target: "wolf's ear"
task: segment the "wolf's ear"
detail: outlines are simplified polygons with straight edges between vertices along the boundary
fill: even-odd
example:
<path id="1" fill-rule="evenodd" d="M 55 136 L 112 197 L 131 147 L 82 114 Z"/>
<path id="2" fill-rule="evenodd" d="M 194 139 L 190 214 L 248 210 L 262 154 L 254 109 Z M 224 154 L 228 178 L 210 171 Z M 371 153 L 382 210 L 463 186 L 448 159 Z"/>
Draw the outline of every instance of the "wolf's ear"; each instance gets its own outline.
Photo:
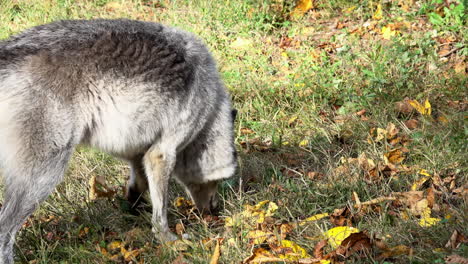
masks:
<path id="1" fill-rule="evenodd" d="M 231 112 L 231 114 L 233 122 L 235 121 L 238 111 L 237 109 L 232 109 Z"/>

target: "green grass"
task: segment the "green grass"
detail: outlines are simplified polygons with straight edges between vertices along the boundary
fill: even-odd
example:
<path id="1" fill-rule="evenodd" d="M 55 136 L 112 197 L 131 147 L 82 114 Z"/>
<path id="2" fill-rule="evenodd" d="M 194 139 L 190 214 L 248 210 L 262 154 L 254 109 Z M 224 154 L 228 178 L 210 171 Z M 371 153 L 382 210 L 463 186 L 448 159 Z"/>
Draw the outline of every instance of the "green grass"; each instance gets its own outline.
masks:
<path id="1" fill-rule="evenodd" d="M 457 249 L 433 250 L 444 247 L 454 229 L 467 234 L 466 191 L 464 197 L 453 195 L 452 190 L 467 185 L 466 69 L 460 72 L 460 62 L 465 63 L 468 55 L 466 17 L 449 5 L 444 16 L 440 16 L 442 8 L 434 1 L 418 1 L 406 11 L 398 6 L 396 1 L 382 2 L 383 18 L 378 21 L 372 18 L 379 1 L 316 1 L 315 8 L 301 18 L 291 19 L 287 16 L 294 4 L 285 0 L 257 1 L 230 0 L 220 1 L 129 1 L 50 0 L 18 1 L 5 0 L 0 3 L 0 38 L 5 38 L 26 28 L 59 19 L 128 18 L 162 22 L 194 32 L 204 39 L 216 57 L 220 71 L 239 112 L 236 128 L 236 141 L 240 154 L 240 168 L 235 179 L 224 183 L 221 188 L 222 204 L 221 218 L 242 212 L 244 204 L 255 204 L 264 200 L 275 201 L 280 207 L 273 220 L 277 224 L 296 221 L 315 214 L 328 212 L 354 204 L 351 193 L 356 192 L 362 202 L 395 192 L 410 191 L 411 184 L 421 176 L 416 173 L 421 168 L 444 179 L 455 177 L 453 189 L 438 189 L 437 202 L 439 209 L 433 209 L 433 217 L 452 216 L 449 220 L 432 227 L 421 228 L 414 217 L 407 220 L 390 213 L 396 210 L 390 203 L 380 203 L 380 211 L 372 211 L 353 220 L 353 226 L 386 240 L 389 245 L 405 245 L 412 248 L 414 253 L 389 259 L 386 263 L 442 263 L 445 256 L 452 254 L 467 255 L 466 244 Z M 148 212 L 135 217 L 125 210 L 122 190 L 128 174 L 127 165 L 95 150 L 83 148 L 76 152 L 64 181 L 21 230 L 17 240 L 17 260 L 21 263 L 113 263 L 95 248 L 115 241 L 125 241 L 129 247 L 146 249 L 138 258 L 146 263 L 170 263 L 182 253 L 170 247 L 160 245 L 152 235 Z M 170 220 L 172 227 L 182 221 L 193 242 L 183 254 L 188 263 L 208 263 L 213 250 L 199 242 L 205 238 L 225 237 L 220 263 L 239 263 L 251 254 L 252 246 L 246 236 L 250 229 L 240 228 L 227 229 L 202 219 L 182 215 L 172 206 Z M 345 172 L 338 170 L 343 159 L 356 158 L 362 153 L 378 164 L 384 164 L 383 155 L 393 147 L 387 143 L 367 142 L 370 128 L 386 128 L 389 121 L 400 129 L 400 135 L 411 139 L 404 163 L 412 169 L 406 173 L 400 172 L 392 177 L 365 178 L 366 172 L 355 166 L 347 165 Z M 324 219 L 295 229 L 288 239 L 296 241 L 311 254 L 318 240 L 309 240 L 334 226 Z M 120 190 L 114 198 L 92 201 L 88 199 L 88 179 L 93 176 L 106 176 L 107 184 Z M 395 109 L 395 103 L 407 98 L 422 102 L 429 98 L 433 114 L 424 118 L 415 112 L 405 115 Z M 401 33 L 389 40 L 383 40 L 380 29 L 390 23 L 407 23 L 400 28 Z M 455 51 L 448 56 L 439 56 L 444 45 L 440 39 L 453 39 L 451 46 Z M 366 258 L 350 257 L 349 263 L 381 263 L 371 254 Z M 410 119 L 420 120 L 416 130 L 409 130 L 403 123 Z M 171 190 L 171 199 L 184 195 L 180 187 Z M 306 172 L 320 172 L 324 177 L 309 179 Z M 366 121 L 353 113 L 366 109 Z M 237 47 L 233 44 L 239 38 L 248 44 Z M 255 134 L 243 134 L 241 128 L 250 128 Z M 230 238 L 236 238 L 232 244 L 225 241 Z M 448 122 L 438 121 L 443 116 Z M 343 22 L 343 28 L 335 26 Z"/>

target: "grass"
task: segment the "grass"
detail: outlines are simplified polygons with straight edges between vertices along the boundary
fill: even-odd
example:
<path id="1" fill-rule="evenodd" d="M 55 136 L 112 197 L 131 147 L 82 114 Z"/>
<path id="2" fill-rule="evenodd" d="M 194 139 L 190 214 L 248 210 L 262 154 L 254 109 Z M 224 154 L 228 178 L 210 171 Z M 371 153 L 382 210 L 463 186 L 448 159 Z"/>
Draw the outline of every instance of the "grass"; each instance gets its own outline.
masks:
<path id="1" fill-rule="evenodd" d="M 382 3 L 383 19 L 373 18 L 380 1 L 315 1 L 315 8 L 300 18 L 293 19 L 287 16 L 294 5 L 291 1 L 244 1 L 238 0 L 208 1 L 52 0 L 15 1 L 7 0 L 0 3 L 0 40 L 29 27 L 60 19 L 80 19 L 124 17 L 166 23 L 194 32 L 204 39 L 218 61 L 220 71 L 239 112 L 236 128 L 236 141 L 240 154 L 240 168 L 235 178 L 223 184 L 220 190 L 222 201 L 221 219 L 242 212 L 244 203 L 252 205 L 264 200 L 275 201 L 280 207 L 271 220 L 276 225 L 354 205 L 352 196 L 355 191 L 362 202 L 397 192 L 406 192 L 421 175 L 417 173 L 422 168 L 448 182 L 441 184 L 434 183 L 437 194 L 433 217 L 443 218 L 450 213 L 451 218 L 431 227 L 419 227 L 417 217 L 403 218 L 398 208 L 387 202 L 376 205 L 377 209 L 362 215 L 353 208 L 352 225 L 386 241 L 389 246 L 404 245 L 412 248 L 412 253 L 386 259 L 387 263 L 443 263 L 443 258 L 451 254 L 467 255 L 468 248 L 465 244 L 456 249 L 444 249 L 445 244 L 454 230 L 467 234 L 466 184 L 467 180 L 466 74 L 467 40 L 466 18 L 453 6 L 444 7 L 434 1 L 417 1 L 406 8 L 393 1 Z M 136 258 L 146 263 L 171 263 L 177 258 L 184 258 L 187 263 L 207 263 L 214 249 L 199 241 L 219 237 L 227 238 L 222 247 L 220 263 L 239 263 L 251 254 L 253 247 L 246 236 L 253 227 L 226 228 L 212 221 L 181 213 L 179 209 L 171 207 L 171 225 L 183 224 L 192 241 L 185 251 L 161 245 L 152 237 L 149 212 L 136 216 L 129 214 L 122 199 L 128 169 L 127 165 L 93 149 L 80 148 L 75 154 L 65 179 L 54 193 L 28 221 L 17 237 L 17 262 L 25 263 L 113 263 L 110 259 L 97 249 L 115 241 L 124 241 L 128 247 L 145 250 Z M 384 154 L 403 145 L 368 138 L 372 128 L 385 128 L 391 122 L 400 130 L 397 137 L 410 139 L 403 162 L 410 170 L 397 170 L 390 177 L 381 171 L 374 177 L 369 177 L 369 171 L 345 161 L 364 154 L 378 165 L 385 166 Z M 329 220 L 324 219 L 294 229 L 287 239 L 297 242 L 311 254 L 318 241 L 317 236 L 334 226 Z M 91 176 L 106 176 L 107 184 L 119 190 L 113 198 L 90 201 L 88 181 Z M 404 113 L 394 105 L 406 98 L 431 102 L 432 115 L 424 117 L 416 112 Z M 346 263 L 385 263 L 376 259 L 377 254 L 369 254 L 363 258 L 352 256 Z M 388 40 L 383 38 L 381 28 L 390 24 L 399 32 Z M 178 186 L 171 191 L 172 200 L 184 194 Z M 408 129 L 407 120 L 418 120 L 417 128 Z M 454 189 L 465 188 L 463 194 L 455 194 Z M 453 51 L 448 56 L 444 52 L 446 45 Z M 363 109 L 367 112 L 362 115 L 354 114 Z M 419 189 L 427 191 L 428 183 Z"/>

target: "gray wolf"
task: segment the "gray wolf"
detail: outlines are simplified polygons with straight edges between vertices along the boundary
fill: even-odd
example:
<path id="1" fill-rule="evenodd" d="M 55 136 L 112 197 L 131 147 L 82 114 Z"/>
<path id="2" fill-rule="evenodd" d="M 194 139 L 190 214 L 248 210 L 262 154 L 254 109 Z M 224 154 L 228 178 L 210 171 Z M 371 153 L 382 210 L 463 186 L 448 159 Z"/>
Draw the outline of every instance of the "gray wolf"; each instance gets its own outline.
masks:
<path id="1" fill-rule="evenodd" d="M 233 124 L 230 99 L 217 71 L 215 62 L 204 44 L 191 34 L 158 23 L 123 20 L 67 20 L 34 27 L 0 42 L 0 158 L 5 188 L 3 206 L 0 212 L 0 264 L 13 263 L 13 247 L 15 235 L 25 220 L 50 193 L 61 180 L 75 145 L 84 144 L 96 147 L 130 163 L 131 171 L 127 189 L 127 199 L 135 202 L 148 188 L 153 208 L 152 217 L 153 229 L 161 239 L 175 239 L 168 226 L 166 209 L 169 177 L 174 177 L 184 186 L 200 210 L 208 210 L 216 205 L 216 189 L 218 180 L 233 176 L 236 166 L 236 158 L 233 140 Z"/>

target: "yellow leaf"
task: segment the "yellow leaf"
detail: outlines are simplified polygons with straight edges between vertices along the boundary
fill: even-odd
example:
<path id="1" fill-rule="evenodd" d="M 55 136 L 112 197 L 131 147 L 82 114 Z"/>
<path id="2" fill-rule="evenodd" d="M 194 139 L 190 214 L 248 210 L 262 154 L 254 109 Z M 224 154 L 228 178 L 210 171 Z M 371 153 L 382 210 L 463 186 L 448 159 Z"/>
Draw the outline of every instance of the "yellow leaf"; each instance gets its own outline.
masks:
<path id="1" fill-rule="evenodd" d="M 297 17 L 301 17 L 302 16 L 308 11 L 313 8 L 313 1 L 311 0 L 299 0 L 296 5 L 292 12 L 291 11 L 291 16 Z"/>
<path id="2" fill-rule="evenodd" d="M 381 20 L 383 17 L 382 7 L 381 4 L 378 4 L 377 8 L 373 16 L 373 19 L 377 20 Z"/>
<path id="3" fill-rule="evenodd" d="M 424 106 L 419 103 L 418 101 L 412 100 L 408 100 L 409 104 L 417 111 L 422 115 L 431 115 L 431 105 L 427 98 L 424 103 Z"/>
<path id="4" fill-rule="evenodd" d="M 219 239 L 215 240 L 217 241 L 216 246 L 214 252 L 210 261 L 210 264 L 216 264 L 218 263 L 221 252 L 220 251 L 220 243 Z"/>
<path id="5" fill-rule="evenodd" d="M 278 209 L 278 205 L 276 203 L 272 202 L 271 201 L 268 205 L 268 207 L 266 211 L 266 216 L 272 216 L 274 212 Z"/>
<path id="6" fill-rule="evenodd" d="M 129 262 L 130 261 L 135 258 L 140 254 L 142 250 L 138 249 L 134 249 L 136 250 L 127 251 L 126 250 L 124 254 L 123 254 L 125 261 Z"/>
<path id="7" fill-rule="evenodd" d="M 432 178 L 432 177 L 425 169 L 421 169 L 418 173 L 424 176 L 416 181 L 411 187 L 411 191 L 415 191 L 421 187 L 426 181 Z"/>
<path id="8" fill-rule="evenodd" d="M 397 31 L 391 29 L 391 27 L 389 27 L 383 26 L 381 32 L 382 32 L 382 36 L 383 38 L 388 40 L 395 36 L 396 36 L 397 32 Z"/>
<path id="9" fill-rule="evenodd" d="M 305 258 L 309 258 L 310 256 L 305 249 L 301 247 L 294 242 L 289 240 L 282 240 L 281 242 L 281 246 L 285 248 L 289 248 L 293 251 L 285 254 L 278 254 L 280 258 L 285 259 L 296 261 L 297 260 Z"/>
<path id="10" fill-rule="evenodd" d="M 290 126 L 296 121 L 298 117 L 296 116 L 294 116 L 288 120 L 288 125 Z"/>
<path id="11" fill-rule="evenodd" d="M 245 209 L 239 214 L 234 215 L 225 219 L 225 226 L 228 227 L 243 225 L 241 226 L 248 226 L 254 224 L 259 224 L 264 223 L 265 217 L 271 217 L 278 208 L 277 204 L 268 200 L 264 200 L 253 206 L 249 205 L 245 205 Z"/>
<path id="12" fill-rule="evenodd" d="M 308 145 L 309 143 L 309 141 L 305 139 L 303 140 L 299 143 L 299 146 L 303 147 Z"/>
<path id="13" fill-rule="evenodd" d="M 323 213 L 321 214 L 317 214 L 307 218 L 301 221 L 300 221 L 299 225 L 302 226 L 310 222 L 316 221 L 321 219 L 325 217 L 327 217 L 330 215 L 327 213 Z"/>
<path id="14" fill-rule="evenodd" d="M 424 103 L 425 113 L 425 114 L 430 116 L 431 114 L 431 105 L 428 99 L 426 99 Z"/>
<path id="15" fill-rule="evenodd" d="M 115 241 L 111 242 L 109 245 L 108 243 L 107 249 L 110 250 L 119 249 L 123 247 L 123 243 L 120 241 Z"/>
<path id="16" fill-rule="evenodd" d="M 358 6 L 354 5 L 348 8 L 343 12 L 347 13 L 350 13 L 356 9 L 357 7 Z"/>
<path id="17" fill-rule="evenodd" d="M 174 206 L 177 207 L 183 207 L 187 206 L 188 207 L 193 206 L 193 202 L 190 200 L 186 199 L 182 197 L 177 197 L 174 202 Z"/>
<path id="18" fill-rule="evenodd" d="M 236 224 L 232 217 L 226 217 L 225 220 L 225 227 L 231 227 L 236 225 Z"/>
<path id="19" fill-rule="evenodd" d="M 329 244 L 334 248 L 337 248 L 342 242 L 346 238 L 353 233 L 357 233 L 360 231 L 356 228 L 347 226 L 340 226 L 331 229 L 325 232 L 324 235 L 328 240 Z"/>
<path id="20" fill-rule="evenodd" d="M 419 225 L 422 227 L 429 227 L 435 225 L 441 221 L 441 219 L 437 218 L 428 217 L 426 218 L 421 218 L 419 222 Z"/>
<path id="21" fill-rule="evenodd" d="M 420 171 L 418 173 L 425 176 L 429 177 L 433 177 L 427 172 L 428 171 L 424 169 L 420 169 Z"/>
<path id="22" fill-rule="evenodd" d="M 261 244 L 266 241 L 269 237 L 275 235 L 271 232 L 267 232 L 260 230 L 252 230 L 254 231 L 250 231 L 247 235 L 247 238 L 252 239 L 253 239 L 253 244 L 258 245 L 256 244 Z"/>

